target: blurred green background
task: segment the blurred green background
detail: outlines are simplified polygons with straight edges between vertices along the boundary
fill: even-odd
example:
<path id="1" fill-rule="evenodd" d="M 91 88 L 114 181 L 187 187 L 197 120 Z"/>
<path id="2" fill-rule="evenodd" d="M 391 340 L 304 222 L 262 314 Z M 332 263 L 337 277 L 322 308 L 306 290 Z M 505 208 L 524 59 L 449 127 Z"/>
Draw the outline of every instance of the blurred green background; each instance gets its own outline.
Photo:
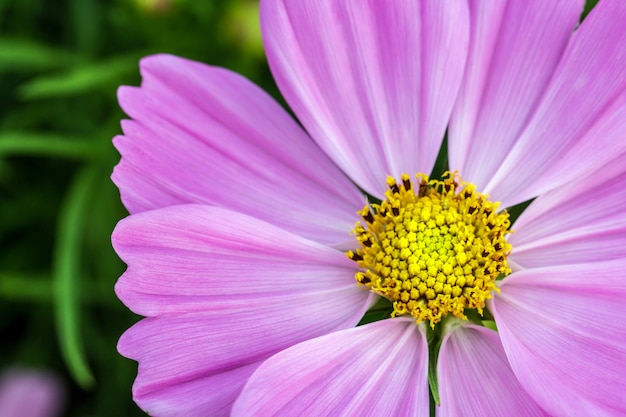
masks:
<path id="1" fill-rule="evenodd" d="M 258 0 L 0 0 L 0 370 L 16 364 L 57 372 L 68 392 L 64 416 L 144 416 L 131 400 L 131 387 L 137 364 L 118 355 L 115 347 L 119 335 L 139 318 L 128 311 L 115 297 L 112 286 L 125 267 L 111 249 L 110 234 L 116 222 L 127 214 L 109 177 L 120 156 L 111 145 L 111 138 L 120 133 L 119 121 L 125 117 L 116 101 L 117 85 L 140 85 L 138 58 L 157 52 L 167 52 L 241 72 L 277 97 L 277 92 L 264 59 L 258 24 Z M 590 1 L 587 10 L 598 1 Z"/>
<path id="2" fill-rule="evenodd" d="M 136 373 L 136 363 L 121 357 L 116 351 L 116 342 L 121 333 L 138 319 L 116 299 L 112 287 L 124 268 L 110 246 L 110 234 L 116 222 L 127 214 L 109 177 L 119 157 L 110 140 L 120 132 L 119 121 L 125 117 L 117 104 L 116 91 L 119 85 L 140 85 L 138 58 L 157 52 L 167 52 L 236 70 L 275 93 L 263 54 L 258 25 L 258 1 L 241 0 L 0 0 L 0 371 L 15 364 L 58 372 L 68 394 L 64 416 L 144 416 L 131 400 L 131 385 Z"/>

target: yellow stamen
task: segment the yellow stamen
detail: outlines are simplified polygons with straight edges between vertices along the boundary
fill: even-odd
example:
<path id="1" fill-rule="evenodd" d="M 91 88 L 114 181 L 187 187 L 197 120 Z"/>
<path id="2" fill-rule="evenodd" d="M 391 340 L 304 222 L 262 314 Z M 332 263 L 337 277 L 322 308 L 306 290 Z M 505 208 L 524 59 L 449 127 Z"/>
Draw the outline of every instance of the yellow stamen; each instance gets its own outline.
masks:
<path id="1" fill-rule="evenodd" d="M 412 315 L 418 323 L 428 320 L 432 327 L 448 314 L 465 320 L 465 308 L 475 309 L 482 314 L 486 299 L 490 299 L 492 290 L 498 291 L 495 282 L 498 277 L 512 272 L 505 261 L 512 248 L 505 238 L 511 232 L 508 212 L 497 212 L 499 203 L 489 201 L 487 195 L 476 192 L 474 184 L 462 182 L 458 174 L 446 172 L 442 180 L 429 180 L 425 174 L 417 174 L 417 190 L 408 175 L 403 173 L 400 184 L 391 177 L 386 178 L 389 188 L 382 203 L 364 207 L 359 213 L 365 222 L 357 222 L 353 232 L 361 247 L 346 254 L 363 269 L 356 274 L 357 282 L 392 301 L 394 309 L 392 316 Z"/>

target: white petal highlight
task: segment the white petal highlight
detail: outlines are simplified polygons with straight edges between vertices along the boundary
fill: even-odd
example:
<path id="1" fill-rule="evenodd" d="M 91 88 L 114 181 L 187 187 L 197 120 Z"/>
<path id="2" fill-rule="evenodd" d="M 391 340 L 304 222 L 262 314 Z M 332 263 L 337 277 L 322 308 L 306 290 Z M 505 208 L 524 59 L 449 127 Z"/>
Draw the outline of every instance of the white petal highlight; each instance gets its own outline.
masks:
<path id="1" fill-rule="evenodd" d="M 583 0 L 550 1 L 540 0 L 517 1 L 513 0 L 483 1 L 470 1 L 471 31 L 470 51 L 462 88 L 453 113 L 449 129 L 449 147 L 450 169 L 459 171 L 464 178 L 483 190 L 517 140 L 535 109 L 547 86 L 577 23 L 584 4 Z M 496 200 L 502 199 L 500 195 L 492 194 Z"/>
<path id="2" fill-rule="evenodd" d="M 431 1 L 399 0 L 394 1 L 332 0 L 303 1 L 263 0 L 261 4 L 261 25 L 269 63 L 281 91 L 301 122 L 314 139 L 347 175 L 369 193 L 381 197 L 386 189 L 385 180 L 387 174 L 398 177 L 403 173 L 430 172 L 434 164 L 460 84 L 467 51 L 469 23 L 467 4 L 461 1 Z"/>
<path id="3" fill-rule="evenodd" d="M 626 151 L 626 92 L 626 73 L 623 68 L 626 61 L 626 2 L 619 0 L 603 0 L 597 5 L 574 33 L 552 78 L 525 129 L 484 190 L 505 206 L 510 206 L 530 199 L 568 182 L 593 173 Z"/>

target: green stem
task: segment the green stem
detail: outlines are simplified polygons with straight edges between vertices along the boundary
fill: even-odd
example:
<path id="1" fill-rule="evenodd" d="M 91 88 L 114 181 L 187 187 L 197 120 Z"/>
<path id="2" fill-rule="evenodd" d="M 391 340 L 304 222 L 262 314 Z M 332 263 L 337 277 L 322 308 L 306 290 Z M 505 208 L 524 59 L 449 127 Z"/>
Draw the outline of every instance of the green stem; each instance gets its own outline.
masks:
<path id="1" fill-rule="evenodd" d="M 61 157 L 76 159 L 80 159 L 93 157 L 99 155 L 99 147 L 97 143 L 91 140 L 72 138 L 56 135 L 28 132 L 5 132 L 0 135 L 0 156 L 5 155 L 25 155 Z"/>
<path id="2" fill-rule="evenodd" d="M 82 170 L 77 174 L 64 202 L 60 215 L 54 254 L 53 275 L 55 316 L 61 352 L 71 373 L 81 387 L 87 388 L 93 385 L 94 379 L 88 365 L 84 351 L 80 329 L 80 297 L 79 297 L 81 246 L 88 204 L 98 178 L 96 169 L 89 167 Z"/>

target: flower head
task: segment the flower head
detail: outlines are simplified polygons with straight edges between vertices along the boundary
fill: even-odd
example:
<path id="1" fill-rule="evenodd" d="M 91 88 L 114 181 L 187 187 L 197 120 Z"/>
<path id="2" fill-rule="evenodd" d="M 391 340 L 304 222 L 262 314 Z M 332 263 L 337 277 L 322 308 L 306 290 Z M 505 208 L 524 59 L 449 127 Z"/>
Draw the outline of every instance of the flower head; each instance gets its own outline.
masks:
<path id="1" fill-rule="evenodd" d="M 485 196 L 475 193 L 474 185 L 458 182 L 454 174 L 446 173 L 444 181 L 430 180 L 424 175 L 419 176 L 419 185 L 416 190 L 408 175 L 404 174 L 400 185 L 391 176 L 387 181 L 390 189 L 386 194 L 386 200 L 379 205 L 366 206 L 360 213 L 367 226 L 358 222 L 354 232 L 361 247 L 346 254 L 364 270 L 356 273 L 356 280 L 376 293 L 393 301 L 392 317 L 400 315 L 412 315 L 418 323 L 429 320 L 432 328 L 449 314 L 466 320 L 465 309 L 476 309 L 481 315 L 487 299 L 496 288 L 496 279 L 511 272 L 505 260 L 512 247 L 506 240 L 510 224 L 508 212 L 497 212 L 498 205 L 491 202 Z"/>
<path id="2" fill-rule="evenodd" d="M 626 319 L 625 253 L 626 127 L 626 2 L 603 0 L 578 27 L 583 0 L 445 1 L 261 0 L 261 24 L 269 63 L 278 85 L 303 129 L 273 100 L 248 81 L 228 71 L 170 56 L 152 56 L 141 61 L 142 87 L 119 89 L 120 104 L 133 120 L 123 122 L 124 135 L 114 141 L 123 158 L 112 176 L 131 215 L 119 223 L 113 235 L 114 248 L 129 267 L 115 287 L 120 300 L 144 318 L 120 338 L 119 352 L 140 362 L 133 397 L 151 415 L 278 416 L 289 415 L 428 416 L 432 405 L 438 416 L 625 415 Z M 434 169 L 443 142 L 449 173 Z M 517 212 L 527 207 L 513 223 L 507 209 Z"/>

